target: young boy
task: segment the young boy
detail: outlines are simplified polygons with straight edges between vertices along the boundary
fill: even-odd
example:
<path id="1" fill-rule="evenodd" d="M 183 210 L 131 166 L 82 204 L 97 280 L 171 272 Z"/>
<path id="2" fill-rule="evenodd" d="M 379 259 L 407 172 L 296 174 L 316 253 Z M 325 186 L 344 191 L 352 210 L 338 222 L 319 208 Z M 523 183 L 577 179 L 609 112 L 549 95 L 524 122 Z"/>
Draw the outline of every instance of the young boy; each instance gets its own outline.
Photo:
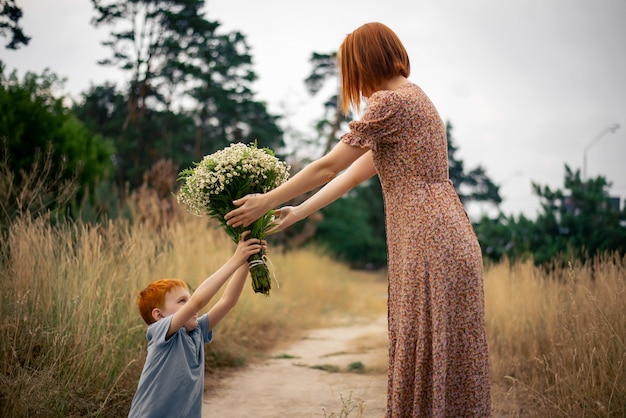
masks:
<path id="1" fill-rule="evenodd" d="M 165 279 L 154 282 L 141 292 L 138 298 L 139 309 L 144 321 L 148 324 L 147 337 L 148 343 L 147 356 L 134 398 L 129 413 L 129 417 L 201 417 L 204 373 L 204 345 L 212 340 L 212 330 L 234 306 L 238 300 L 248 274 L 248 267 L 246 261 L 250 255 L 257 253 L 262 249 L 262 243 L 257 239 L 245 239 L 249 235 L 249 231 L 241 234 L 239 243 L 233 255 L 223 266 L 204 281 L 191 296 L 185 282 L 174 279 Z M 209 302 L 231 275 L 233 276 L 220 299 L 207 313 L 198 318 L 196 313 Z"/>

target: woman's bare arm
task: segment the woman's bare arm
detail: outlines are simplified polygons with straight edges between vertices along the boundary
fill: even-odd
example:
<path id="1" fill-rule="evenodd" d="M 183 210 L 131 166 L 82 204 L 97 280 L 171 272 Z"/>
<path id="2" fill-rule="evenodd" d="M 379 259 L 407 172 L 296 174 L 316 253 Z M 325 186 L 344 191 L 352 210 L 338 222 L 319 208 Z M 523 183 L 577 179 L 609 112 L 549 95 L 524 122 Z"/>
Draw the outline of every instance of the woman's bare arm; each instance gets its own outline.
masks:
<path id="1" fill-rule="evenodd" d="M 248 195 L 233 202 L 240 207 L 226 214 L 225 218 L 230 226 L 236 227 L 249 225 L 262 216 L 268 211 L 289 200 L 329 182 L 369 150 L 365 148 L 355 147 L 339 142 L 329 153 L 310 164 L 282 185 L 264 194 Z"/>
<path id="2" fill-rule="evenodd" d="M 299 205 L 294 207 L 288 206 L 277 210 L 276 226 L 271 229 L 270 232 L 277 232 L 283 230 L 333 202 L 359 184 L 376 174 L 376 170 L 373 163 L 371 151 L 368 151 L 350 166 L 347 170 L 336 177 L 314 195 Z"/>

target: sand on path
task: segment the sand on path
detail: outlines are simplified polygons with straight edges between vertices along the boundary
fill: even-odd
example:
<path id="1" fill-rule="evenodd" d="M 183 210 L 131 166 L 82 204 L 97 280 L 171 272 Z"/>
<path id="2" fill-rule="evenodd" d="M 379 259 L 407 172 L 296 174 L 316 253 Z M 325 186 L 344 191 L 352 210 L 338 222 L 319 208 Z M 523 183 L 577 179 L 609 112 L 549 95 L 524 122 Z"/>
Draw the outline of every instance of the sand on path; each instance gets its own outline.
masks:
<path id="1" fill-rule="evenodd" d="M 206 394 L 203 406 L 203 417 L 231 418 L 246 417 L 262 418 L 293 417 L 384 417 L 386 401 L 387 329 L 386 316 L 373 320 L 358 320 L 346 325 L 309 331 L 305 337 L 291 345 L 271 352 L 266 361 L 246 367 L 221 380 L 213 389 Z"/>

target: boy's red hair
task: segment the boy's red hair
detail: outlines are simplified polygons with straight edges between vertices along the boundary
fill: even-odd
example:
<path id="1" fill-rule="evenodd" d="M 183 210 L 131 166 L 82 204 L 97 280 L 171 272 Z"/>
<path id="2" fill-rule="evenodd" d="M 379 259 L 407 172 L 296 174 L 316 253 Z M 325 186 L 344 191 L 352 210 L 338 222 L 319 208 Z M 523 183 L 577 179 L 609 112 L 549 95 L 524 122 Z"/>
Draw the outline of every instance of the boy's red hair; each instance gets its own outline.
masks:
<path id="1" fill-rule="evenodd" d="M 341 75 L 341 100 L 340 107 L 344 114 L 348 114 L 351 104 L 359 112 L 362 94 L 371 94 L 380 83 L 399 75 L 408 77 L 410 73 L 410 63 L 407 51 L 396 34 L 388 27 L 382 23 L 372 22 L 363 25 L 347 35 L 340 47 L 337 57 L 338 65 Z"/>
<path id="2" fill-rule="evenodd" d="M 157 321 L 152 316 L 153 309 L 163 307 L 166 293 L 176 287 L 182 287 L 189 290 L 188 286 L 184 281 L 177 279 L 162 279 L 152 283 L 140 292 L 138 296 L 138 307 L 141 315 L 145 322 L 149 325 Z"/>

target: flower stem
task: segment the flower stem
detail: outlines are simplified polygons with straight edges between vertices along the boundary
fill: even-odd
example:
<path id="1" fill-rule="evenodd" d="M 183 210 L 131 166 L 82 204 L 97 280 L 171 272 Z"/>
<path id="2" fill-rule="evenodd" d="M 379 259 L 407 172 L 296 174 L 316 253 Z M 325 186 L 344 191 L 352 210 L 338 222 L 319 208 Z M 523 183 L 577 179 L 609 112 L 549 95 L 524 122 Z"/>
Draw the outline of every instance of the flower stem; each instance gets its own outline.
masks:
<path id="1" fill-rule="evenodd" d="M 255 254 L 254 254 L 248 258 L 249 268 L 252 280 L 252 287 L 255 293 L 262 293 L 269 297 L 269 293 L 271 288 L 271 279 L 268 267 L 264 259 L 265 250 Z"/>

